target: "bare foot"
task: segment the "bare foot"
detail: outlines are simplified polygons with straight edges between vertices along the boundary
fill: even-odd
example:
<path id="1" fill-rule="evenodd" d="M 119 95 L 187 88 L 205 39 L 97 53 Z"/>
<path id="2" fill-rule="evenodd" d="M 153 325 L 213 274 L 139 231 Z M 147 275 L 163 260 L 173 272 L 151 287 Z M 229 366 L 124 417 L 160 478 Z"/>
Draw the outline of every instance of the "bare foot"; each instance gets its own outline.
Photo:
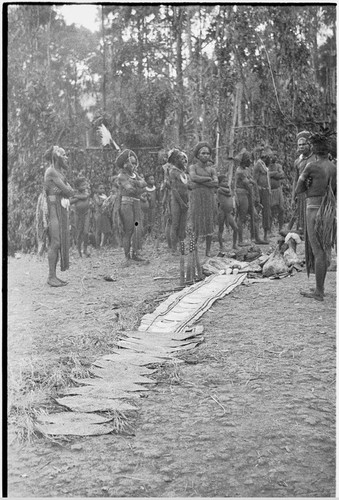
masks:
<path id="1" fill-rule="evenodd" d="M 323 295 L 313 292 L 306 292 L 300 291 L 301 295 L 308 298 L 312 298 L 318 301 L 322 301 L 324 300 Z"/>
<path id="2" fill-rule="evenodd" d="M 68 283 L 62 282 L 56 278 L 48 278 L 47 283 L 52 287 L 61 287 L 66 285 Z"/>
<path id="3" fill-rule="evenodd" d="M 57 280 L 64 285 L 67 285 L 68 283 L 68 281 L 65 281 L 61 279 L 58 277 L 56 277 Z"/>
<path id="4" fill-rule="evenodd" d="M 265 240 L 257 239 L 256 241 L 255 239 L 255 244 L 264 245 L 269 245 L 269 242 Z"/>
<path id="5" fill-rule="evenodd" d="M 315 288 L 311 288 L 310 290 L 313 294 L 314 292 L 315 294 L 316 290 Z M 325 298 L 326 294 L 325 293 L 322 294 Z"/>
<path id="6" fill-rule="evenodd" d="M 146 260 L 136 255 L 134 255 L 133 257 L 132 255 L 132 260 L 139 262 L 143 262 Z"/>

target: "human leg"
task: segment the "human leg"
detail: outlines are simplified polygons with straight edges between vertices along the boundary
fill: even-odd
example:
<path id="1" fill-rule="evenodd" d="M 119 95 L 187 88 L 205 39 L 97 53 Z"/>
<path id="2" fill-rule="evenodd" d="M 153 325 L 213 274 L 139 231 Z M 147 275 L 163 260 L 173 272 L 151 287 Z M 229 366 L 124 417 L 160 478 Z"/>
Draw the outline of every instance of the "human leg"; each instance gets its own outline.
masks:
<path id="1" fill-rule="evenodd" d="M 242 192 L 237 192 L 237 216 L 238 238 L 238 242 L 239 246 L 243 246 L 243 227 L 246 221 L 247 214 L 249 213 L 249 199 L 247 194 Z"/>
<path id="2" fill-rule="evenodd" d="M 238 233 L 238 227 L 236 223 L 232 213 L 231 212 L 228 216 L 228 220 L 229 224 L 233 231 L 233 244 L 232 248 L 236 250 L 238 249 L 237 243 Z"/>
<path id="3" fill-rule="evenodd" d="M 256 244 L 267 245 L 268 243 L 269 242 L 264 239 L 262 241 L 259 235 L 259 216 L 254 206 L 253 208 L 253 212 L 254 230 L 254 240 Z"/>
<path id="4" fill-rule="evenodd" d="M 120 211 L 123 228 L 123 235 L 122 242 L 124 250 L 125 258 L 128 259 L 130 258 L 130 254 L 132 237 L 134 229 L 134 225 L 133 206 L 128 202 L 122 202 L 121 205 Z"/>
<path id="5" fill-rule="evenodd" d="M 206 256 L 209 257 L 210 257 L 210 252 L 212 240 L 212 235 L 207 235 L 206 238 Z"/>
<path id="6" fill-rule="evenodd" d="M 319 301 L 323 301 L 324 293 L 324 285 L 326 277 L 328 264 L 327 259 L 326 251 L 323 250 L 321 246 L 315 231 L 315 221 L 318 209 L 316 208 L 307 208 L 306 215 L 306 219 L 307 235 L 314 257 L 314 265 L 316 285 L 314 292 L 301 292 L 303 296 L 315 299 Z"/>
<path id="7" fill-rule="evenodd" d="M 170 232 L 170 236 L 172 252 L 176 252 L 179 236 L 179 231 L 181 215 L 181 210 L 179 205 L 176 200 L 171 200 L 171 219 L 172 217 Z"/>
<path id="8" fill-rule="evenodd" d="M 225 249 L 224 250 L 223 238 L 223 234 L 225 223 L 225 221 L 226 217 L 224 211 L 219 206 L 218 217 L 218 234 L 219 252 L 220 254 L 224 253 Z"/>
<path id="9" fill-rule="evenodd" d="M 52 287 L 56 287 L 65 286 L 66 282 L 57 278 L 56 273 L 56 269 L 58 261 L 61 246 L 60 239 L 60 231 L 59 222 L 57 214 L 55 205 L 53 203 L 50 207 L 49 216 L 50 220 L 49 229 L 49 238 L 50 242 L 48 250 L 48 257 L 49 271 L 47 283 Z"/>

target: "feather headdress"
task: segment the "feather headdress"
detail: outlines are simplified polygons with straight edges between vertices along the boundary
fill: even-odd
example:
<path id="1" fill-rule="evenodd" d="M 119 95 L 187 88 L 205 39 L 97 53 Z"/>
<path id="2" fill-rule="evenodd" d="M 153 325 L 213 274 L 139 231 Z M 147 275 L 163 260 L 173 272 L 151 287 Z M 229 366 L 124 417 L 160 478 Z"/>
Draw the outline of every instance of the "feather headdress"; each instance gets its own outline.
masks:
<path id="1" fill-rule="evenodd" d="M 121 150 L 120 148 L 113 139 L 110 132 L 109 131 L 105 126 L 104 124 L 100 124 L 102 125 L 98 127 L 98 131 L 100 135 L 102 144 L 104 146 L 108 145 L 111 143 L 112 143 L 116 150 L 120 152 Z"/>

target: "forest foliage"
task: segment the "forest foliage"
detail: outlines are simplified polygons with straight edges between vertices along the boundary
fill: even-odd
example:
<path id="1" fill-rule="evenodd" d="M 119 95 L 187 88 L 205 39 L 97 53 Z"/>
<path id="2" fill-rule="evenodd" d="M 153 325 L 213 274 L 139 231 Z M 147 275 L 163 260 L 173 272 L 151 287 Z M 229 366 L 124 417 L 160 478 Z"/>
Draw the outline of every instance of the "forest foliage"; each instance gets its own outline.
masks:
<path id="1" fill-rule="evenodd" d="M 296 151 L 295 136 L 301 129 L 318 130 L 321 124 L 336 129 L 336 4 L 265 5 L 225 4 L 151 4 L 139 5 L 113 4 L 97 5 L 100 30 L 94 33 L 82 27 L 66 25 L 56 4 L 9 4 L 3 8 L 7 24 L 7 104 L 8 231 L 9 253 L 20 249 L 27 251 L 35 247 L 35 206 L 42 187 L 45 165 L 43 155 L 50 145 L 57 144 L 65 148 L 70 158 L 70 183 L 80 171 L 87 175 L 93 187 L 102 180 L 108 187 L 114 172 L 115 150 L 109 147 L 102 148 L 97 130 L 102 123 L 108 128 L 117 144 L 137 151 L 142 171 L 155 171 L 159 165 L 161 153 L 176 145 L 190 153 L 197 140 L 209 140 L 214 149 L 214 158 L 218 171 L 225 171 L 238 151 L 244 146 L 253 151 L 260 142 L 269 143 L 277 152 L 288 178 L 285 188 L 287 195 Z"/>

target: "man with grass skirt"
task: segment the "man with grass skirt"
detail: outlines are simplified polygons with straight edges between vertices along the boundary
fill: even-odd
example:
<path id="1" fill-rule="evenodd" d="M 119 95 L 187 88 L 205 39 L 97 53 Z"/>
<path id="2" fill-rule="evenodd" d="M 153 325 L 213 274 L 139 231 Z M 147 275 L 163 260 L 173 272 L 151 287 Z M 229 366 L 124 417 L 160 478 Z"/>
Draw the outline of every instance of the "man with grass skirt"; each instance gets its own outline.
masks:
<path id="1" fill-rule="evenodd" d="M 323 133 L 319 134 L 317 133 L 310 136 L 310 141 L 313 146 L 313 153 L 317 156 L 315 160 L 308 163 L 299 177 L 296 187 L 295 194 L 306 193 L 306 199 L 305 253 L 307 273 L 314 272 L 316 281 L 316 289 L 309 292 L 302 291 L 301 294 L 305 297 L 312 298 L 319 301 L 323 301 L 324 295 L 324 286 L 327 270 L 330 263 L 330 252 L 336 241 L 336 166 L 329 160 L 328 155 L 330 148 L 329 134 Z"/>
<path id="2" fill-rule="evenodd" d="M 309 138 L 310 140 L 311 132 L 303 130 L 297 134 L 297 150 L 300 154 L 294 163 L 294 176 L 292 190 L 292 204 L 296 207 L 297 227 L 298 232 L 303 236 L 305 224 L 306 210 L 305 193 L 300 193 L 299 195 L 295 192 L 297 183 L 299 178 L 307 164 L 311 161 L 316 161 Z"/>

